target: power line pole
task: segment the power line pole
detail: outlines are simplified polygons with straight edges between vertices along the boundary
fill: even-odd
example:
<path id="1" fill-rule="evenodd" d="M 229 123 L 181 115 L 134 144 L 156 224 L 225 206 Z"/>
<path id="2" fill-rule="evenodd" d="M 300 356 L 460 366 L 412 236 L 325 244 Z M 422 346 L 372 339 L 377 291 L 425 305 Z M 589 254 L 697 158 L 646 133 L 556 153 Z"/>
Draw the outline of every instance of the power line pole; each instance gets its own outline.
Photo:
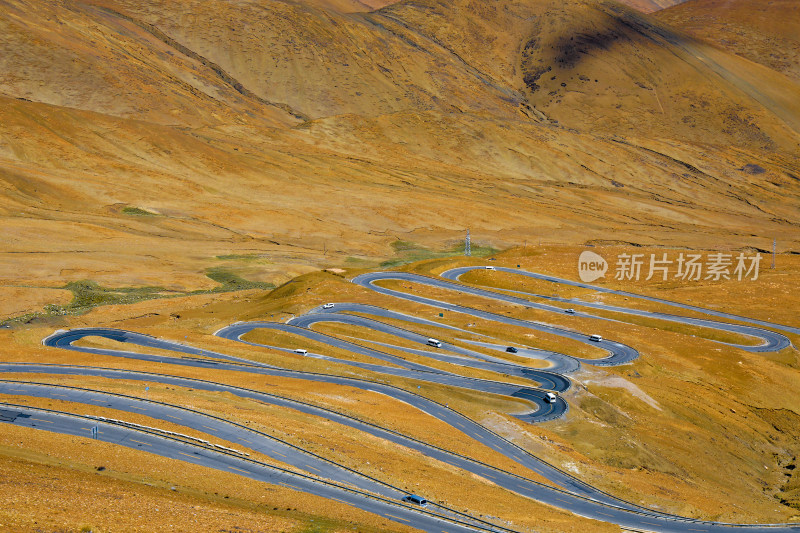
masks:
<path id="1" fill-rule="evenodd" d="M 468 228 L 465 243 L 465 256 L 471 256 L 471 244 L 470 231 Z"/>
<path id="2" fill-rule="evenodd" d="M 776 239 L 774 239 L 773 242 L 772 264 L 771 267 L 773 269 L 775 268 L 775 264 L 776 246 Z"/>

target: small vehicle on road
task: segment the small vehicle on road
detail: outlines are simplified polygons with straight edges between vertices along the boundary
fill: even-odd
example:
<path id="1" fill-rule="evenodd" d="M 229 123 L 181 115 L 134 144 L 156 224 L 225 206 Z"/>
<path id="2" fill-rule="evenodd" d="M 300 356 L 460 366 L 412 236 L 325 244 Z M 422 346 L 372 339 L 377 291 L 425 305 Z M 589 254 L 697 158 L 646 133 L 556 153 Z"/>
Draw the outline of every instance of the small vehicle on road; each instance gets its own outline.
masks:
<path id="1" fill-rule="evenodd" d="M 293 350 L 294 352 L 295 353 L 303 355 L 305 355 L 307 354 L 307 350 L 305 349 L 298 348 Z"/>
<path id="2" fill-rule="evenodd" d="M 571 314 L 575 314 L 575 310 L 571 308 L 565 310 L 565 313 Z"/>
<path id="3" fill-rule="evenodd" d="M 494 271 L 495 269 L 495 267 L 490 265 L 488 266 L 484 266 L 485 270 L 490 270 Z"/>
<path id="4" fill-rule="evenodd" d="M 401 500 L 411 503 L 422 506 L 427 506 L 427 500 L 417 495 L 412 494 L 406 496 Z"/>
<path id="5" fill-rule="evenodd" d="M 594 334 L 589 337 L 589 339 L 590 341 L 599 342 L 603 340 L 601 335 Z"/>
<path id="6" fill-rule="evenodd" d="M 334 307 L 334 304 L 332 303 L 327 303 L 322 306 L 323 309 L 330 309 Z"/>
<path id="7" fill-rule="evenodd" d="M 441 348 L 442 344 L 442 342 L 438 340 L 433 338 L 429 338 L 427 341 L 427 344 L 434 347 Z"/>
<path id="8" fill-rule="evenodd" d="M 512 346 L 508 346 L 505 351 L 509 353 L 518 353 L 518 349 Z"/>
<path id="9" fill-rule="evenodd" d="M 553 393 L 548 391 L 545 395 L 545 402 L 550 403 L 555 403 L 557 399 L 557 396 Z"/>

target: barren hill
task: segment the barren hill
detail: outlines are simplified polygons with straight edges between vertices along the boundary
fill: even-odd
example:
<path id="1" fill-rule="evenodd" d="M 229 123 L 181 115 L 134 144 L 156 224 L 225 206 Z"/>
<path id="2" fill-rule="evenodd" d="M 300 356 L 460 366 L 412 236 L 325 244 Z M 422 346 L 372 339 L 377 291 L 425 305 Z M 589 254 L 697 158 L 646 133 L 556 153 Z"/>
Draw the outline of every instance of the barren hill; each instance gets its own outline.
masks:
<path id="1" fill-rule="evenodd" d="M 775 0 L 768 2 L 760 2 L 752 0 L 691 0 L 685 3 L 663 11 L 656 15 L 658 19 L 715 44 L 726 50 L 781 72 L 795 81 L 800 81 L 800 7 L 794 0 Z"/>
<path id="2" fill-rule="evenodd" d="M 566 3 L 563 9 L 545 12 L 538 20 L 539 25 L 524 48 L 522 67 L 533 104 L 568 125 L 614 134 L 640 134 L 647 132 L 653 135 L 701 142 L 713 139 L 716 143 L 742 146 L 796 150 L 800 128 L 800 86 L 769 70 L 720 52 L 701 41 L 687 37 L 634 11 L 610 2 L 586 3 Z"/>
<path id="3" fill-rule="evenodd" d="M 500 2 L 417 0 L 388 5 L 329 2 L 112 0 L 61 2 L 8 0 L 0 17 L 0 207 L 7 236 L 0 271 L 5 282 L 61 283 L 90 277 L 104 282 L 192 287 L 208 285 L 202 273 L 220 263 L 217 256 L 269 256 L 247 274 L 275 282 L 318 265 L 392 255 L 391 242 L 401 238 L 440 247 L 456 244 L 468 226 L 479 241 L 501 246 L 532 240 L 575 242 L 604 239 L 656 244 L 765 247 L 776 236 L 784 249 L 798 249 L 800 85 L 780 73 L 711 46 L 621 4 L 605 1 L 504 0 Z"/>

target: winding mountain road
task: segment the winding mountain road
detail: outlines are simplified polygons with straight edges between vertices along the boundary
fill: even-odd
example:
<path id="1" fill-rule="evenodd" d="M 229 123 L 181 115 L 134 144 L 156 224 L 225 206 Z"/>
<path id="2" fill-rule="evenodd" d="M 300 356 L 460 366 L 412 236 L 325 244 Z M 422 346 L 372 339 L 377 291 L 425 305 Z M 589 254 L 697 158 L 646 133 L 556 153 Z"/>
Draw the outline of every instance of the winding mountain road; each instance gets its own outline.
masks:
<path id="1" fill-rule="evenodd" d="M 291 349 L 249 342 L 241 338 L 255 330 L 276 330 L 362 356 L 357 360 L 312 353 L 304 355 L 383 374 L 524 400 L 536 409 L 513 415 L 534 424 L 563 415 L 568 406 L 560 394 L 554 403 L 546 402 L 546 391 L 567 392 L 571 382 L 562 374 L 575 371 L 583 364 L 606 366 L 630 363 L 640 355 L 635 349 L 615 341 L 592 342 L 587 335 L 548 324 L 518 319 L 380 286 L 383 281 L 411 282 L 459 293 L 565 314 L 561 307 L 458 282 L 461 276 L 481 266 L 445 271 L 441 279 L 401 272 L 372 273 L 355 277 L 352 282 L 379 293 L 449 311 L 563 337 L 604 349 L 610 355 L 600 359 L 580 359 L 531 347 L 519 347 L 516 356 L 544 358 L 553 364 L 546 372 L 444 341 L 437 349 L 426 345 L 427 337 L 412 330 L 414 325 L 434 326 L 451 335 L 475 336 L 472 332 L 379 307 L 337 302 L 332 309 L 318 308 L 287 323 L 261 322 L 236 323 L 215 333 L 222 338 L 287 351 Z M 548 486 L 360 420 L 296 400 L 223 384 L 168 375 L 83 366 L 0 363 L 0 372 L 10 373 L 83 375 L 164 383 L 204 390 L 225 392 L 321 417 L 391 441 L 470 472 L 518 494 L 585 516 L 631 528 L 658 531 L 729 531 L 733 528 L 751 531 L 800 531 L 800 524 L 738 525 L 687 519 L 646 509 L 606 494 L 534 456 L 446 406 L 397 387 L 363 379 L 285 369 L 145 335 L 107 328 L 87 328 L 58 332 L 43 340 L 45 345 L 63 349 L 186 366 L 287 377 L 349 386 L 380 393 L 410 404 L 547 478 L 561 488 Z M 392 486 L 304 450 L 223 420 L 193 411 L 181 424 L 247 448 L 311 471 L 335 484 L 339 483 L 389 501 L 389 507 L 404 493 Z M 643 311 L 629 308 L 535 294 L 517 293 L 531 298 L 691 325 L 744 335 L 760 341 L 759 345 L 732 345 L 753 352 L 776 351 L 792 345 L 785 335 L 755 326 Z M 107 400 L 110 408 L 142 414 L 142 399 L 47 384 L 0 381 L 0 393 L 45 397 L 94 405 Z M 780 325 L 514 269 L 494 267 L 498 271 L 671 305 L 721 318 L 797 333 L 800 328 Z M 403 504 L 412 518 L 397 520 L 427 531 L 450 531 L 441 522 L 454 521 L 447 527 L 482 529 L 485 524 L 442 507 L 424 511 Z M 313 325 L 337 322 L 397 339 L 392 343 L 363 339 L 363 343 L 385 347 L 384 351 L 312 330 Z M 76 346 L 75 341 L 96 335 L 137 346 L 172 351 L 176 357 L 117 350 Z M 161 404 L 157 408 L 148 404 L 146 416 L 173 421 L 180 407 Z M 485 341 L 458 339 L 460 343 L 503 352 L 504 345 L 489 337 Z M 460 367 L 498 374 L 502 379 L 479 379 L 459 374 Z M 59 425 L 44 429 L 74 431 L 62 413 Z M 502 380 L 503 375 L 538 385 L 525 386 Z M 404 320 L 408 330 L 379 320 Z M 363 500 L 342 498 L 336 497 L 363 509 Z M 574 316 L 611 320 L 582 311 Z M 227 464 L 208 460 L 207 466 L 225 469 Z M 2 414 L 0 409 L 0 422 L 26 420 L 24 415 L 9 421 Z M 409 353 L 412 361 L 388 351 Z M 299 490 L 315 493 L 305 485 L 298 483 Z M 163 450 L 169 457 L 175 450 L 167 446 Z M 151 453 L 161 453 L 161 446 L 148 449 Z M 423 344 L 419 350 L 408 345 Z"/>

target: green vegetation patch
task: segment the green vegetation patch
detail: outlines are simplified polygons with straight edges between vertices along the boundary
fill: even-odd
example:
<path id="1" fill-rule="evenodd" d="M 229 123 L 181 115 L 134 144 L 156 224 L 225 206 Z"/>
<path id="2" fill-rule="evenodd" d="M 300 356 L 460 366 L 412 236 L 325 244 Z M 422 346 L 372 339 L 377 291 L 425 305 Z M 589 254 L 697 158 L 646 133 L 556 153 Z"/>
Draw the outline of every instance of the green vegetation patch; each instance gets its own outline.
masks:
<path id="1" fill-rule="evenodd" d="M 243 278 L 231 271 L 222 267 L 214 267 L 206 271 L 206 276 L 221 285 L 209 291 L 202 291 L 191 293 L 194 294 L 212 292 L 216 293 L 221 292 L 228 292 L 241 290 L 258 289 L 273 289 L 275 285 L 265 282 L 250 281 Z"/>
<path id="2" fill-rule="evenodd" d="M 222 255 L 216 256 L 216 259 L 227 261 L 237 261 L 258 262 L 263 263 L 272 264 L 273 262 L 267 259 L 265 255 L 256 253 L 252 254 L 232 254 Z"/>
<path id="3" fill-rule="evenodd" d="M 419 250 L 421 247 L 413 242 L 407 241 L 398 240 L 391 243 L 392 248 L 394 249 L 396 253 L 411 251 Z"/>
<path id="4" fill-rule="evenodd" d="M 345 265 L 358 268 L 370 268 L 374 266 L 375 262 L 369 259 L 363 258 L 362 257 L 348 256 L 345 260 Z"/>
<path id="5" fill-rule="evenodd" d="M 73 300 L 67 305 L 63 307 L 67 310 L 81 310 L 103 305 L 128 304 L 163 296 L 166 291 L 163 287 L 105 288 L 93 281 L 84 280 L 67 283 L 64 288 L 73 292 Z"/>
<path id="6" fill-rule="evenodd" d="M 179 296 L 186 294 L 182 292 L 168 290 L 161 287 L 148 286 L 144 287 L 131 287 L 109 288 L 100 286 L 97 282 L 89 280 L 82 280 L 68 283 L 60 288 L 71 291 L 73 296 L 71 302 L 65 305 L 51 304 L 45 305 L 42 312 L 30 313 L 0 321 L 0 325 L 25 324 L 38 320 L 67 315 L 77 315 L 87 312 L 95 307 L 106 305 L 113 305 L 130 304 L 146 300 Z"/>
<path id="7" fill-rule="evenodd" d="M 145 216 L 152 217 L 159 216 L 158 214 L 142 209 L 138 207 L 126 206 L 121 211 L 124 215 L 139 216 Z"/>
<path id="8" fill-rule="evenodd" d="M 459 243 L 448 249 L 437 251 L 412 242 L 396 240 L 391 245 L 396 254 L 395 258 L 385 261 L 379 265 L 383 268 L 392 268 L 406 264 L 426 260 L 452 257 L 464 255 L 464 245 Z M 485 246 L 474 244 L 471 247 L 471 256 L 483 257 L 495 254 L 499 251 L 489 246 Z"/>
<path id="9" fill-rule="evenodd" d="M 209 290 L 183 291 L 168 290 L 158 286 L 108 288 L 100 286 L 97 282 L 90 280 L 72 281 L 61 288 L 71 291 L 73 295 L 72 301 L 67 305 L 50 304 L 43 307 L 43 312 L 31 313 L 1 321 L 2 325 L 28 323 L 42 318 L 82 314 L 98 306 L 130 304 L 157 298 L 171 298 L 190 295 L 196 295 L 229 292 L 253 289 L 272 290 L 275 286 L 271 283 L 252 281 L 247 280 L 234 273 L 223 268 L 213 268 L 206 271 L 207 276 L 220 285 Z"/>

